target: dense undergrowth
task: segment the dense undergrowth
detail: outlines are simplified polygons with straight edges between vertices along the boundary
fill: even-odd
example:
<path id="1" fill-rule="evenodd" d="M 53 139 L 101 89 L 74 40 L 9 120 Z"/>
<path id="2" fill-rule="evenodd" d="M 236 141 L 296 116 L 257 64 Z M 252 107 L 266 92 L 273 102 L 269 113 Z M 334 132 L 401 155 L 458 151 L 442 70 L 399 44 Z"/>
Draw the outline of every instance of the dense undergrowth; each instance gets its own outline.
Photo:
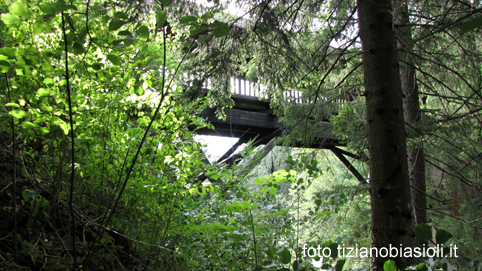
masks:
<path id="1" fill-rule="evenodd" d="M 0 66 L 0 218 L 0 270 L 313 270 L 311 260 L 323 261 L 324 268 L 362 270 L 369 268 L 369 259 L 343 259 L 335 254 L 337 245 L 370 247 L 370 219 L 369 188 L 354 178 L 344 165 L 326 151 L 277 148 L 264 159 L 259 161 L 259 149 L 246 147 L 237 166 L 205 163 L 202 145 L 192 139 L 197 129 L 214 127 L 195 114 L 207 106 L 219 109 L 216 114 L 223 116 L 222 108 L 232 105 L 227 79 L 245 68 L 256 81 L 263 68 L 276 89 L 281 83 L 279 69 L 268 70 L 268 64 L 279 68 L 287 60 L 269 55 L 250 57 L 247 49 L 226 37 L 242 38 L 247 32 L 214 19 L 213 11 L 197 10 L 193 16 L 186 5 L 165 0 L 147 5 L 126 1 L 59 1 L 52 2 L 5 1 L 1 3 Z M 480 219 L 480 124 L 476 109 L 459 119 L 447 120 L 439 127 L 429 118 L 418 127 L 426 138 L 409 138 L 409 144 L 427 143 L 428 163 L 434 167 L 427 173 L 429 206 L 434 211 L 430 225 L 423 225 L 422 236 L 433 243 L 432 230 L 460 245 L 465 258 L 442 261 L 425 259 L 427 267 L 454 267 L 481 270 Z M 310 95 L 319 95 L 315 88 L 326 69 L 334 73 L 324 75 L 327 85 L 340 86 L 346 79 L 351 82 L 350 89 L 361 84 L 359 52 L 356 46 L 347 50 L 329 49 L 326 63 L 310 71 L 303 88 Z M 332 120 L 338 137 L 347 141 L 347 150 L 366 156 L 366 124 L 363 97 L 342 108 Z M 277 108 L 297 129 L 291 133 L 292 140 L 313 139 L 315 127 L 307 118 L 325 122 L 327 113 L 333 114 L 332 98 L 323 97 L 309 117 L 308 105 L 293 104 L 283 107 L 284 101 L 278 101 Z M 441 108 L 447 108 L 447 116 L 459 110 L 454 104 L 433 99 L 427 103 L 425 111 L 439 113 Z M 329 249 L 333 255 L 322 259 L 303 256 L 304 244 Z M 261 30 L 267 36 L 275 34 L 266 22 L 274 23 L 273 13 L 266 13 Z M 367 162 L 350 160 L 364 177 L 369 178 Z M 212 90 L 203 96 L 202 80 L 213 77 Z M 334 53 L 340 51 L 355 63 L 343 63 Z M 200 78 L 190 79 L 184 75 L 189 72 Z M 306 43 L 306 50 L 320 46 Z M 223 76 L 216 77 L 216 70 L 224 71 Z M 308 34 L 305 41 L 314 39 Z"/>

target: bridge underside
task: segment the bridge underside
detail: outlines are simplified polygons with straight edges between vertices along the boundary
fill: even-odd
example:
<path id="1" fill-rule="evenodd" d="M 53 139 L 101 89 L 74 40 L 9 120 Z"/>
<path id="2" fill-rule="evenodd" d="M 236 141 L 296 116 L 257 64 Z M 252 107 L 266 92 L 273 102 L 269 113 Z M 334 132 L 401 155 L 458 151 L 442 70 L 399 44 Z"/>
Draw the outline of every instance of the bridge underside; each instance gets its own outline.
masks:
<path id="1" fill-rule="evenodd" d="M 279 121 L 279 117 L 275 116 L 271 110 L 269 101 L 265 100 L 260 100 L 256 97 L 234 94 L 232 97 L 235 103 L 234 107 L 229 109 L 225 109 L 226 120 L 218 119 L 215 114 L 215 109 L 207 108 L 199 115 L 211 123 L 215 128 L 214 130 L 208 129 L 200 129 L 195 132 L 200 135 L 207 135 L 239 138 L 238 142 L 220 158 L 217 162 L 233 165 L 239 161 L 238 157 L 232 155 L 241 144 L 253 141 L 253 146 L 266 145 L 263 149 L 262 158 L 268 154 L 273 148 L 275 143 L 275 139 L 285 134 L 291 128 L 285 126 Z M 295 145 L 294 147 L 322 148 L 329 149 L 335 154 L 360 182 L 366 183 L 365 179 L 356 170 L 345 157 L 345 155 L 358 159 L 358 156 L 337 148 L 337 146 L 345 146 L 332 134 L 333 128 L 332 123 L 325 121 L 318 125 L 317 134 L 314 142 L 307 146 L 300 143 Z M 206 176 L 200 176 L 199 180 L 204 180 Z M 194 129 L 197 127 L 188 127 Z"/>

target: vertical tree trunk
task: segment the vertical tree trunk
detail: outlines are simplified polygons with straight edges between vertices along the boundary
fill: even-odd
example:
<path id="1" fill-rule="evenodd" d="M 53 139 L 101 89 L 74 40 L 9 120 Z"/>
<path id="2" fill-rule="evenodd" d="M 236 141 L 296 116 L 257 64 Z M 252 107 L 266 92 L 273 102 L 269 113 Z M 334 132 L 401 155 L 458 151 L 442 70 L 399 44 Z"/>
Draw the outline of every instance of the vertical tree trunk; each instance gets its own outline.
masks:
<path id="1" fill-rule="evenodd" d="M 410 26 L 403 26 L 409 23 L 409 16 L 407 3 L 402 0 L 394 0 L 394 20 L 396 25 L 400 25 L 397 29 L 398 44 L 400 61 L 400 73 L 402 90 L 404 95 L 403 104 L 405 121 L 413 125 L 421 119 L 420 107 L 414 62 L 411 52 L 413 51 L 414 45 Z M 411 190 L 411 201 L 414 211 L 415 224 L 427 223 L 426 210 L 426 195 L 425 166 L 423 144 L 421 140 L 417 145 L 408 147 L 407 151 L 408 157 L 408 167 Z M 415 246 L 421 247 L 428 242 L 419 237 L 415 237 Z M 416 138 L 422 137 L 416 131 L 412 131 Z"/>
<path id="2" fill-rule="evenodd" d="M 365 89 L 368 125 L 368 146 L 370 162 L 371 234 L 372 241 L 371 245 L 379 250 L 382 248 L 411 246 L 411 236 L 412 214 L 407 162 L 406 139 L 404 124 L 402 94 L 395 35 L 393 24 L 391 0 L 357 0 L 360 33 L 362 44 Z M 383 263 L 390 258 L 384 258 L 379 255 L 372 255 L 371 270 L 383 270 Z M 399 269 L 403 269 L 407 264 L 404 258 L 398 255 L 394 259 Z"/>

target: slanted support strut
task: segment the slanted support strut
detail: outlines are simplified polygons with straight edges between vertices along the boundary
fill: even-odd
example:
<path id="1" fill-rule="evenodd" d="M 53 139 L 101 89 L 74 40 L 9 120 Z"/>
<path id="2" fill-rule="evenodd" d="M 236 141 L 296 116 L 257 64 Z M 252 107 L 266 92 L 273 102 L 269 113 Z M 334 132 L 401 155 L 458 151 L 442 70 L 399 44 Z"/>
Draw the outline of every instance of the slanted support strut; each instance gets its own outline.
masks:
<path id="1" fill-rule="evenodd" d="M 361 184 L 367 184 L 367 181 L 345 157 L 342 152 L 343 150 L 340 149 L 335 147 L 331 147 L 330 149 L 338 158 L 348 169 L 357 179 Z"/>

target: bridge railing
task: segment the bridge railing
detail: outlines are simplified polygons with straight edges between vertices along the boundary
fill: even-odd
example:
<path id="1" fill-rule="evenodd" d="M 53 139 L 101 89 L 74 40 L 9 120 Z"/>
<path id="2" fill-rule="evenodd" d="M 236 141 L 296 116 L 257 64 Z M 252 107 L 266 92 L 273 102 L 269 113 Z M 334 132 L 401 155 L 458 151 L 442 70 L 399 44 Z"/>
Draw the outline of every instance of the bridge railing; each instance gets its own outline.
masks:
<path id="1" fill-rule="evenodd" d="M 243 78 L 237 77 L 231 77 L 230 80 L 230 85 L 231 93 L 238 95 L 261 98 L 262 99 L 270 99 L 266 94 L 267 85 L 263 84 L 258 84 Z M 284 92 L 283 97 L 287 101 L 298 103 L 310 103 L 314 100 L 312 97 L 304 97 L 302 91 L 289 90 Z M 332 101 L 338 105 L 335 107 L 340 107 L 344 106 L 348 102 L 353 101 L 356 97 L 351 94 L 347 93 L 341 95 Z M 211 89 L 211 80 L 209 79 L 203 83 L 203 88 Z M 324 101 L 328 101 L 328 98 L 320 98 L 326 100 Z"/>

